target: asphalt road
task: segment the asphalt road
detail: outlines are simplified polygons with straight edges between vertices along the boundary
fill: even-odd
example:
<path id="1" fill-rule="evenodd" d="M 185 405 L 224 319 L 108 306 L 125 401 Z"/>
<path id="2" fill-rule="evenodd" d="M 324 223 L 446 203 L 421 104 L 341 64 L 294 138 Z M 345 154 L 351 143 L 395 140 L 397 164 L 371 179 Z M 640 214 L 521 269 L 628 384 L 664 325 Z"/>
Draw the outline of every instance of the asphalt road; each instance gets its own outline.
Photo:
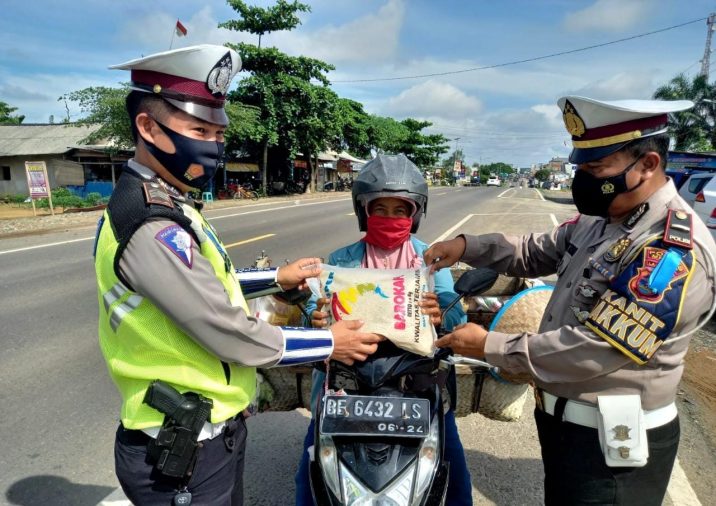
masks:
<path id="1" fill-rule="evenodd" d="M 118 420 L 119 398 L 109 378 L 96 340 L 97 300 L 91 251 L 93 230 L 89 228 L 0 241 L 0 339 L 3 349 L 0 359 L 0 503 L 31 506 L 45 504 L 89 506 L 96 504 L 118 488 L 113 471 L 113 439 Z M 321 256 L 358 238 L 356 220 L 348 193 L 329 199 L 277 203 L 268 201 L 255 205 L 209 211 L 207 215 L 220 234 L 237 266 L 250 265 L 262 249 L 277 263 L 302 256 Z M 514 423 L 493 422 L 475 414 L 458 421 L 472 477 L 475 504 L 542 504 L 542 474 L 538 443 L 528 400 L 522 420 Z M 418 234 L 426 243 L 461 232 L 478 233 L 497 231 L 518 233 L 546 230 L 574 214 L 570 205 L 542 201 L 536 191 L 492 188 L 437 188 L 432 190 L 427 215 Z M 249 420 L 249 445 L 245 478 L 247 505 L 292 504 L 294 476 L 308 420 L 304 411 L 299 411 L 262 414 Z"/>

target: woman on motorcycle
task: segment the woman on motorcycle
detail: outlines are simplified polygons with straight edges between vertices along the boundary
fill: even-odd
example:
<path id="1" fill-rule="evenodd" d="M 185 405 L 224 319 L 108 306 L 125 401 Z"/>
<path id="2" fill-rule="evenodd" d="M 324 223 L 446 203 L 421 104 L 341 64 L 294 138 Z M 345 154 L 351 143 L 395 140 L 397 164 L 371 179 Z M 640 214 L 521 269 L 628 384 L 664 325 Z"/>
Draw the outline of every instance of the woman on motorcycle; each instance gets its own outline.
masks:
<path id="1" fill-rule="evenodd" d="M 417 167 L 402 155 L 380 155 L 365 165 L 352 185 L 353 203 L 360 230 L 367 233 L 360 241 L 339 249 L 329 255 L 328 264 L 343 267 L 389 269 L 413 269 L 422 266 L 422 257 L 427 245 L 412 235 L 418 229 L 422 215 L 426 213 L 428 185 Z M 445 459 L 450 465 L 446 505 L 472 505 L 471 483 L 452 408 L 445 416 Z M 451 274 L 447 268 L 435 273 L 435 293 L 423 293 L 422 311 L 430 316 L 434 325 L 441 324 L 440 311 L 456 297 Z M 307 450 L 314 444 L 314 423 L 312 419 L 305 438 L 303 454 L 296 477 L 296 505 L 313 505 L 309 479 L 309 458 Z M 312 299 L 307 307 L 315 327 L 326 327 L 328 314 L 317 310 L 326 301 Z M 463 310 L 458 303 L 446 314 L 442 326 L 448 330 L 466 320 Z M 311 406 L 315 410 L 325 378 L 325 373 L 314 370 Z"/>

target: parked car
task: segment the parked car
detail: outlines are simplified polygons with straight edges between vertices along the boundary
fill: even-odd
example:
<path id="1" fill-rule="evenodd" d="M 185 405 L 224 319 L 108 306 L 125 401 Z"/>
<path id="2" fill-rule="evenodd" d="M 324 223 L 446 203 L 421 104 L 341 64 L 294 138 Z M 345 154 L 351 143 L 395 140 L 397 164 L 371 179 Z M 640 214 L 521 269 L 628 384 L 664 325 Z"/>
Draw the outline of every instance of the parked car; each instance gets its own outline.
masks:
<path id="1" fill-rule="evenodd" d="M 714 173 L 706 172 L 696 172 L 689 175 L 686 180 L 682 184 L 679 190 L 679 195 L 693 207 L 697 196 L 712 179 L 714 177 Z"/>
<path id="2" fill-rule="evenodd" d="M 470 179 L 465 182 L 464 186 L 480 186 L 481 184 L 481 180 L 479 176 L 471 176 Z"/>
<path id="3" fill-rule="evenodd" d="M 711 178 L 696 196 L 693 204 L 692 205 L 696 215 L 699 216 L 710 230 L 713 237 L 716 241 L 716 178 Z"/>
<path id="4" fill-rule="evenodd" d="M 497 187 L 501 186 L 501 182 L 500 182 L 499 178 L 495 177 L 491 177 L 487 179 L 486 186 L 497 186 Z"/>

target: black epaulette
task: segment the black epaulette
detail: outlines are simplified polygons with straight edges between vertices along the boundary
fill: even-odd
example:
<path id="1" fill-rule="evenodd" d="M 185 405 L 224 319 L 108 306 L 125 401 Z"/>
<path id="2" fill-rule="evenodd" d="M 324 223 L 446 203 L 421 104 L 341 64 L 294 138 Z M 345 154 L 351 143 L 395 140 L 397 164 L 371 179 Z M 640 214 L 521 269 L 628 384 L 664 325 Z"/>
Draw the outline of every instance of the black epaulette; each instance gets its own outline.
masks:
<path id="1" fill-rule="evenodd" d="M 682 210 L 669 209 L 667 216 L 663 239 L 663 243 L 669 245 L 690 250 L 693 249 L 693 233 L 692 214 Z"/>
<path id="2" fill-rule="evenodd" d="M 119 262 L 123 252 L 133 235 L 144 222 L 151 218 L 160 218 L 175 222 L 185 230 L 199 243 L 196 234 L 191 227 L 191 219 L 184 214 L 182 210 L 175 205 L 166 189 L 160 184 L 154 181 L 147 181 L 130 169 L 126 165 L 118 181 L 107 206 L 112 230 L 119 244 L 117 250 L 114 261 L 114 270 L 118 278 L 129 287 L 130 286 L 120 273 Z"/>

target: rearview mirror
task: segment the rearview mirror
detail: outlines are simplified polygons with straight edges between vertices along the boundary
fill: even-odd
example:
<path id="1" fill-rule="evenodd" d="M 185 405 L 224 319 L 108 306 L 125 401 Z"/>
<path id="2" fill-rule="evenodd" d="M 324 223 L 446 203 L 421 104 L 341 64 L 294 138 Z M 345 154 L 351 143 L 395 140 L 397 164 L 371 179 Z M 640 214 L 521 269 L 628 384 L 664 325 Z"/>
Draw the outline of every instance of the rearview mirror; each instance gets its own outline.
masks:
<path id="1" fill-rule="evenodd" d="M 492 269 L 486 268 L 479 268 L 466 271 L 460 277 L 454 285 L 455 292 L 464 297 L 474 296 L 484 292 L 493 286 L 498 277 L 498 273 Z"/>

